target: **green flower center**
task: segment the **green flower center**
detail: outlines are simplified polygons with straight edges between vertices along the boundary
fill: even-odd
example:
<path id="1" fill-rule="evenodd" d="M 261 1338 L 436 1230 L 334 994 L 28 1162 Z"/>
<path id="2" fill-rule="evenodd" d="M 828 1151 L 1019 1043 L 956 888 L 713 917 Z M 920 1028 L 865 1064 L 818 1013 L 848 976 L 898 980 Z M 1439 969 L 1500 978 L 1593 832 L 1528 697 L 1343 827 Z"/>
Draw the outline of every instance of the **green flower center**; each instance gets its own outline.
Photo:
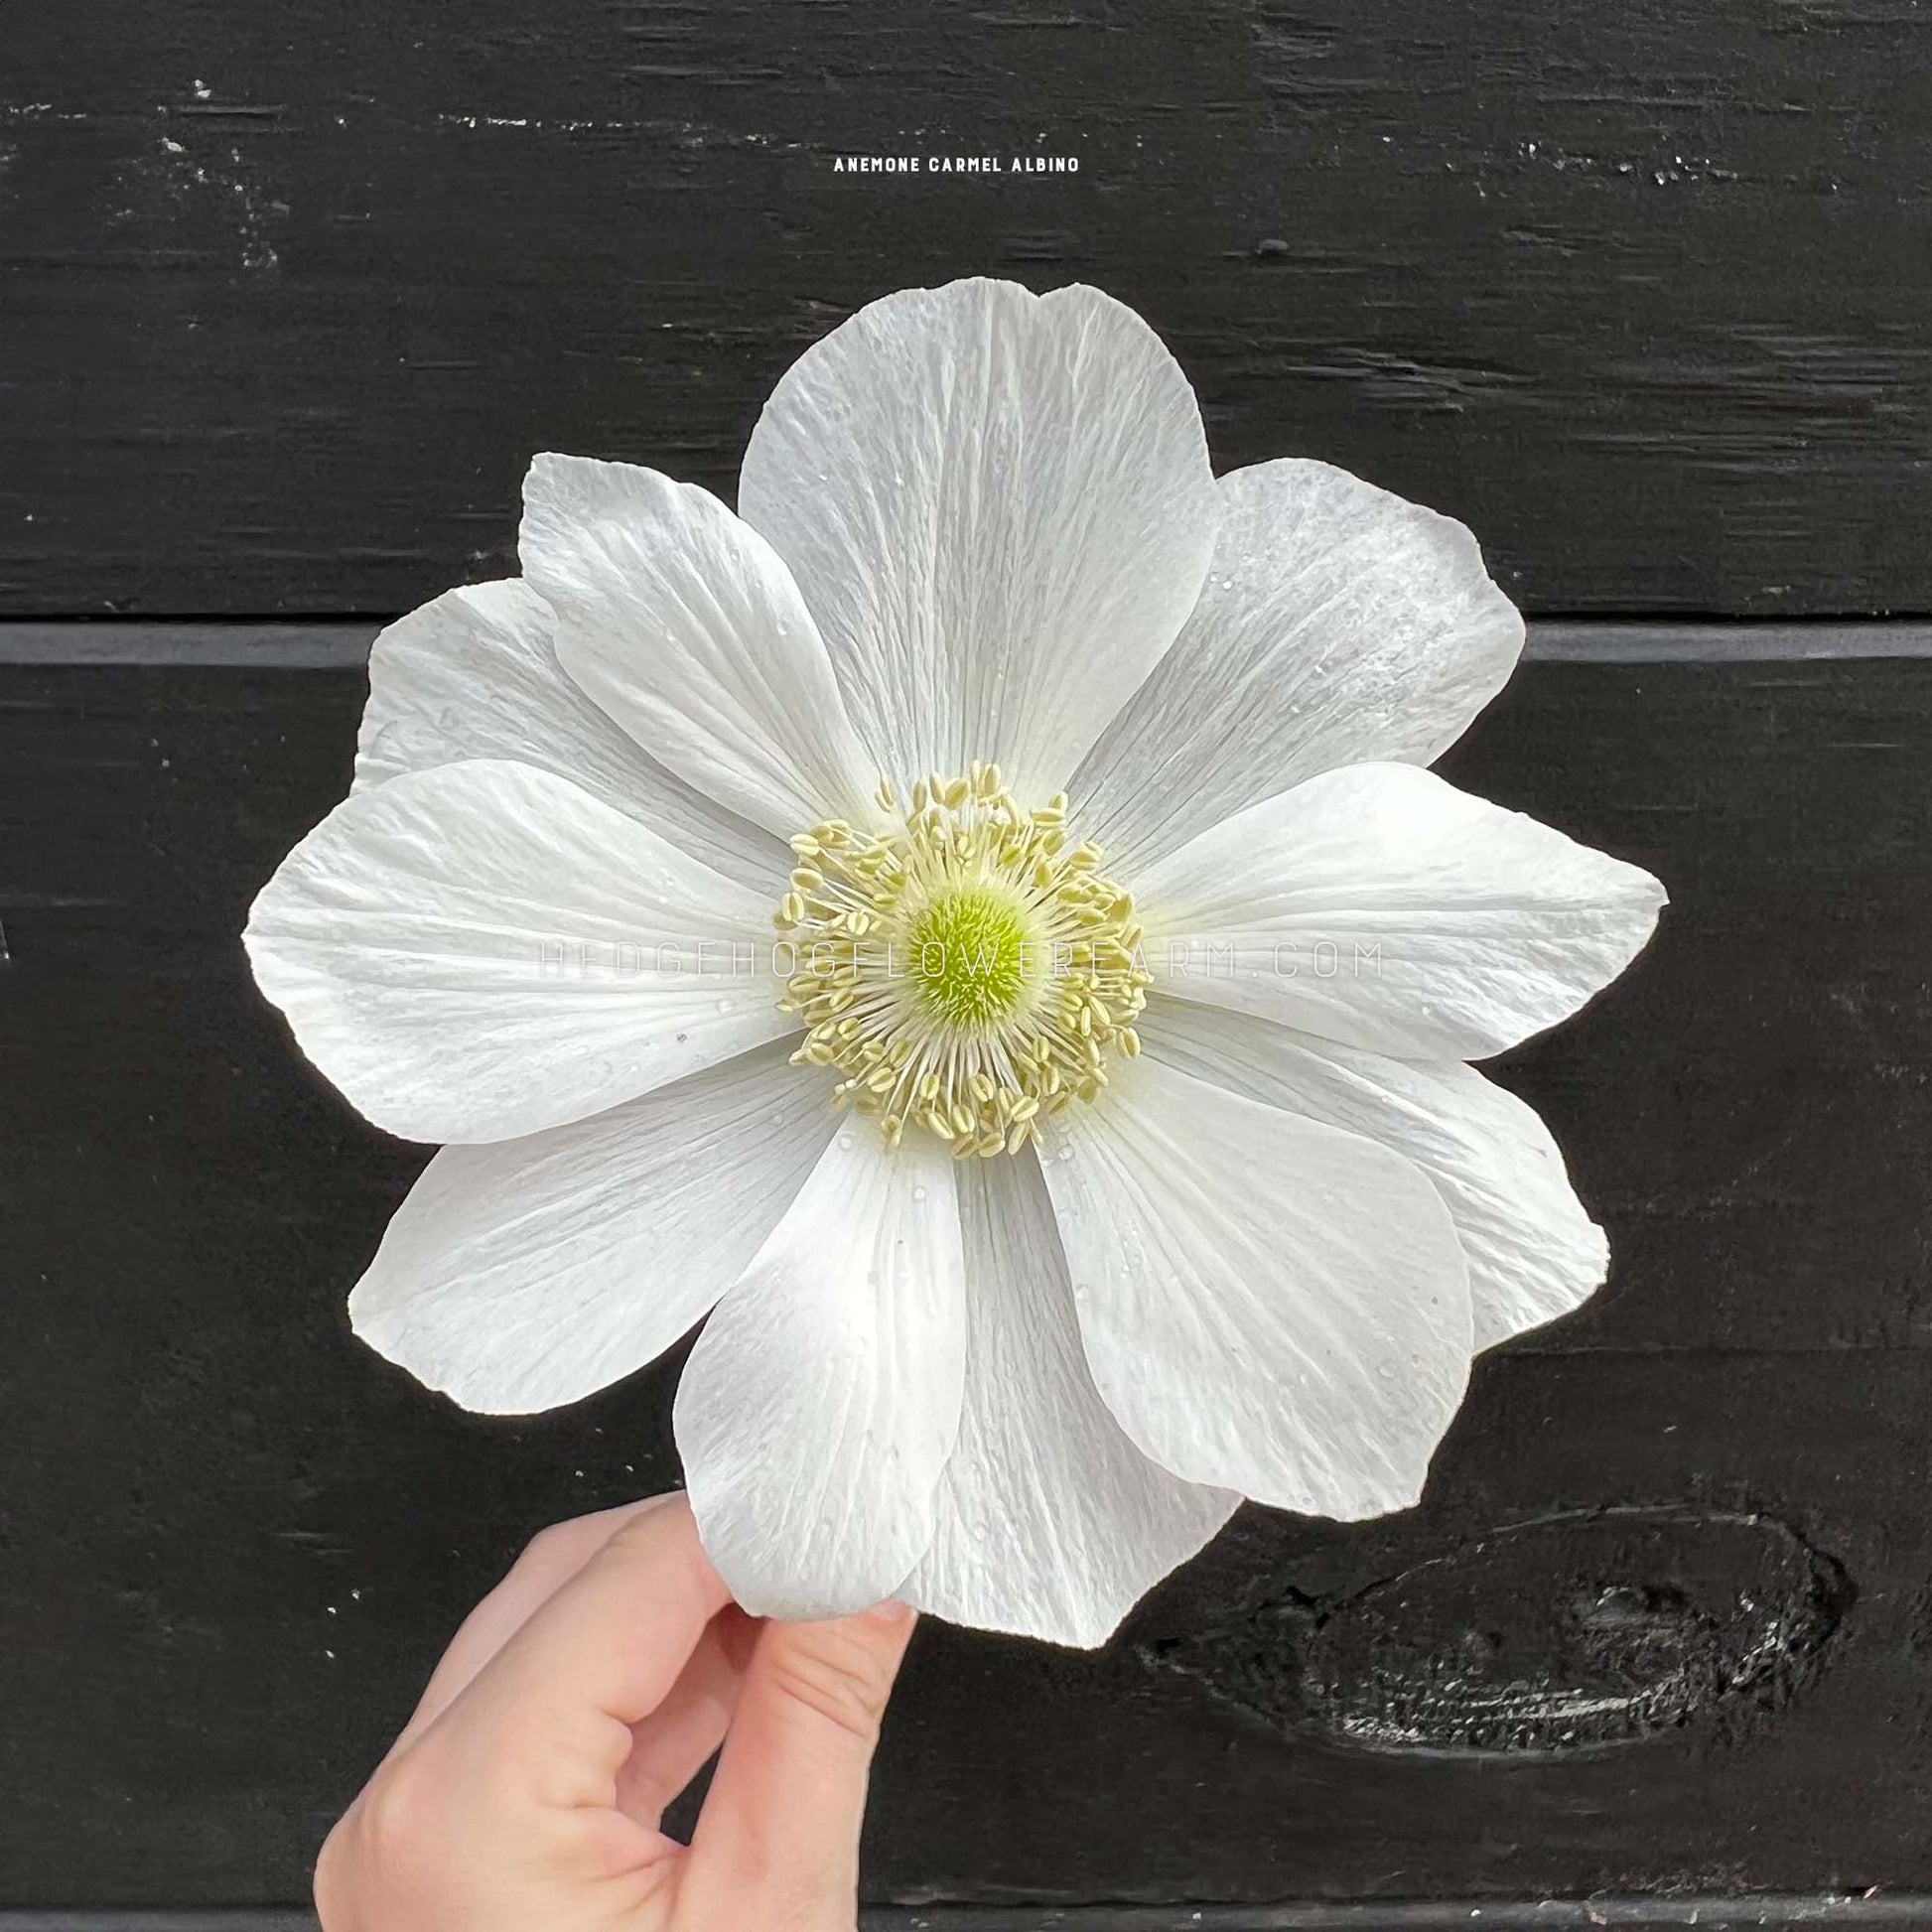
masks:
<path id="1" fill-rule="evenodd" d="M 972 885 L 938 894 L 916 912 L 908 924 L 909 954 L 907 967 L 924 1004 L 953 1028 L 973 1028 L 1008 1019 L 1021 1009 L 1041 969 L 1040 943 L 1021 901 L 1010 893 L 990 885 Z"/>

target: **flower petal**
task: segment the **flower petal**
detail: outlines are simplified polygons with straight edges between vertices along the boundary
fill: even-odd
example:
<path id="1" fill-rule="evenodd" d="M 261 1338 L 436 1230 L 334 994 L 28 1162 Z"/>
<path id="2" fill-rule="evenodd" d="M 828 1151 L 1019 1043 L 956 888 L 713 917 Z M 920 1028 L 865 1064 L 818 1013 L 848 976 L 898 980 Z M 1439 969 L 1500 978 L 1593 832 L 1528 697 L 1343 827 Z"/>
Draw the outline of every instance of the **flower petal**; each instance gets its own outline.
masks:
<path id="1" fill-rule="evenodd" d="M 1196 402 L 1173 357 L 1135 313 L 1094 289 L 1074 285 L 1038 299 L 1015 284 L 979 279 L 898 292 L 867 306 L 806 351 L 778 383 L 752 436 L 741 476 L 740 510 L 785 557 L 824 635 L 855 722 L 897 778 L 961 771 L 975 758 L 998 761 L 1017 796 L 1033 803 L 1062 786 L 1119 706 L 1170 646 L 1199 592 L 1219 512 Z"/>
<path id="2" fill-rule="evenodd" d="M 707 491 L 638 467 L 546 454 L 535 457 L 526 480 L 519 546 L 526 576 L 557 615 L 556 650 L 563 667 L 626 732 L 704 794 L 784 839 L 829 815 L 857 816 L 879 780 L 877 760 L 863 749 L 846 715 L 824 646 L 787 569 L 766 541 Z"/>
<path id="3" fill-rule="evenodd" d="M 796 1029 L 776 1008 L 764 901 L 559 776 L 510 761 L 475 760 L 403 775 L 346 799 L 292 852 L 255 901 L 244 937 L 258 983 L 287 1016 L 303 1050 L 373 1123 L 406 1139 L 494 1142 L 574 1121 Z"/>
<path id="4" fill-rule="evenodd" d="M 753 1614 L 815 1618 L 854 1612 L 895 1592 L 931 1541 L 939 1476 L 958 1431 L 965 1346 L 964 1269 L 952 1165 L 945 1148 L 927 1137 L 888 1154 L 876 1134 L 847 1125 L 835 1135 L 791 1207 L 708 1320 L 684 1372 L 675 1406 L 675 1427 L 692 1504 L 707 1552 L 741 1604 Z"/>
<path id="5" fill-rule="evenodd" d="M 1232 473 L 1218 483 L 1226 510 L 1201 596 L 1174 645 L 1088 757 L 1069 790 L 1081 828 L 1104 845 L 1113 868 L 1151 864 L 1225 817 L 1329 768 L 1376 759 L 1428 764 L 1455 740 L 1508 679 L 1524 642 L 1522 618 L 1486 573 L 1479 546 L 1465 526 L 1319 462 L 1283 459 Z"/>
<path id="6" fill-rule="evenodd" d="M 506 759 L 555 772 L 646 825 L 715 869 L 777 900 L 794 860 L 769 834 L 722 809 L 652 759 L 568 677 L 556 660 L 553 613 L 522 580 L 508 579 L 450 591 L 386 627 L 375 640 L 369 663 L 370 692 L 358 740 L 354 784 L 359 790 L 411 771 L 467 759 Z"/>
<path id="7" fill-rule="evenodd" d="M 1087 1357 L 1100 1393 L 1139 1447 L 1175 1474 L 1309 1514 L 1360 1518 L 1412 1505 L 1465 1386 L 1472 1337 L 1466 1272 L 1455 1230 L 1437 1191 L 1418 1169 L 1370 1141 L 1240 1097 L 1145 1058 L 1125 1063 L 1100 1102 L 1058 1116 L 1063 1148 L 1041 1162 L 1064 1243 Z"/>
<path id="8" fill-rule="evenodd" d="M 901 1593 L 909 1603 L 960 1623 L 1089 1648 L 1104 1643 L 1139 1597 L 1218 1533 L 1241 1499 L 1233 1492 L 1180 1481 L 1148 1459 L 1130 1441 L 1098 1395 L 1087 1365 L 1050 1202 L 1031 1155 L 1016 1161 L 964 1163 L 958 1172 L 969 1302 L 966 1383 L 959 1438 L 940 1483 L 934 1541 Z"/>
<path id="9" fill-rule="evenodd" d="M 1602 1284 L 1608 1265 L 1607 1243 L 1571 1186 L 1559 1147 L 1534 1109 L 1459 1061 L 1405 1061 L 1307 1035 L 1273 1024 L 1183 1001 L 1156 997 L 1138 1029 L 1150 1056 L 1252 1099 L 1370 1138 L 1408 1159 L 1430 1176 L 1451 1214 L 1467 1260 L 1475 1345 L 1478 1350 L 1568 1313 Z"/>
<path id="10" fill-rule="evenodd" d="M 653 1361 L 699 1320 L 742 1270 L 790 1204 L 837 1124 L 820 1074 L 792 1067 L 780 1041 L 586 1119 L 509 1142 L 446 1148 L 435 1157 L 389 1225 L 377 1254 L 348 1301 L 353 1329 L 367 1344 L 468 1409 L 490 1414 L 527 1414 L 575 1401 Z"/>
<path id="11" fill-rule="evenodd" d="M 1462 793 L 1428 771 L 1407 764 L 1363 764 L 1318 775 L 1200 834 L 1137 881 L 1148 932 L 1149 960 L 1162 992 L 1270 1018 L 1316 1035 L 1403 1057 L 1475 1059 L 1506 1048 L 1570 1016 L 1624 969 L 1649 937 L 1666 895 L 1653 877 L 1525 816 Z"/>

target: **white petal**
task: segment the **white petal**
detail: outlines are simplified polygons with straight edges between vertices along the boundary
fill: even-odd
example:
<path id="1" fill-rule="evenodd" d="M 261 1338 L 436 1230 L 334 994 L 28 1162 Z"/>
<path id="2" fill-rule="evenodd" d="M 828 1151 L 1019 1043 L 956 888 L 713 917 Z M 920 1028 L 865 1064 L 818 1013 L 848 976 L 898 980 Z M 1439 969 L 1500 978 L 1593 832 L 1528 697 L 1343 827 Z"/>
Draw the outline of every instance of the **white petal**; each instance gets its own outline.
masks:
<path id="1" fill-rule="evenodd" d="M 960 1228 L 950 1155 L 928 1136 L 890 1155 L 872 1128 L 849 1123 L 834 1137 L 793 1204 L 709 1319 L 684 1372 L 675 1405 L 675 1429 L 692 1504 L 707 1552 L 741 1604 L 753 1614 L 815 1618 L 850 1613 L 894 1594 L 933 1536 L 936 1488 L 959 1423 L 966 1323 Z"/>
<path id="2" fill-rule="evenodd" d="M 287 1016 L 302 1049 L 370 1121 L 406 1139 L 466 1142 L 503 1140 L 579 1119 L 792 1030 L 796 1022 L 775 1011 L 767 903 L 561 777 L 508 761 L 476 760 L 405 775 L 347 798 L 289 855 L 255 901 L 244 937 L 259 985 Z"/>
<path id="3" fill-rule="evenodd" d="M 934 1541 L 902 1592 L 907 1602 L 956 1622 L 1085 1647 L 1103 1644 L 1139 1597 L 1214 1536 L 1240 1502 L 1234 1492 L 1180 1481 L 1152 1462 L 1131 1443 L 1096 1392 L 1084 1353 L 1051 1206 L 1031 1154 L 1009 1161 L 965 1163 L 959 1171 L 969 1303 L 967 1370 L 959 1439 L 941 1479 Z"/>
<path id="4" fill-rule="evenodd" d="M 1040 299 L 1008 282 L 972 280 L 896 293 L 864 308 L 808 350 L 781 379 L 755 429 L 742 470 L 740 510 L 785 557 L 819 624 L 859 731 L 900 779 L 994 759 L 1023 800 L 1042 799 L 1064 783 L 1112 715 L 1173 640 L 1201 585 L 1219 513 L 1197 408 L 1186 380 L 1157 336 L 1130 310 L 1090 287 L 1066 287 Z"/>
<path id="5" fill-rule="evenodd" d="M 1111 870 L 1150 864 L 1221 819 L 1328 768 L 1375 759 L 1429 763 L 1453 742 L 1508 679 L 1523 646 L 1523 620 L 1487 574 L 1476 540 L 1463 525 L 1319 462 L 1282 460 L 1231 473 L 1218 483 L 1227 509 L 1199 601 L 1172 650 L 1112 725 L 1069 788 L 1081 830 L 1105 845 Z"/>
<path id="6" fill-rule="evenodd" d="M 451 591 L 386 627 L 375 640 L 369 663 L 370 692 L 358 740 L 354 783 L 359 790 L 406 772 L 467 759 L 507 759 L 555 772 L 643 823 L 725 875 L 777 898 L 794 860 L 777 840 L 713 803 L 651 758 L 568 677 L 556 660 L 552 612 L 523 581 L 513 578 Z"/>
<path id="7" fill-rule="evenodd" d="M 1428 771 L 1405 764 L 1366 764 L 1324 773 L 1203 832 L 1135 882 L 1147 924 L 1150 967 L 1162 992 L 1271 1018 L 1316 1035 L 1408 1058 L 1476 1058 L 1501 1050 L 1567 1018 L 1622 971 L 1650 936 L 1666 895 L 1653 877 L 1529 818 L 1462 793 Z"/>
<path id="8" fill-rule="evenodd" d="M 1250 1098 L 1374 1139 L 1421 1167 L 1438 1188 L 1454 1221 L 1468 1265 L 1475 1346 L 1480 1349 L 1569 1312 L 1603 1283 L 1609 1258 L 1604 1236 L 1578 1199 L 1553 1137 L 1532 1108 L 1459 1061 L 1406 1061 L 1303 1035 L 1284 1027 L 1186 1002 L 1156 997 L 1139 1026 L 1148 1055 Z"/>
<path id="9" fill-rule="evenodd" d="M 1374 1143 L 1229 1093 L 1144 1057 L 1125 1064 L 1100 1100 L 1057 1117 L 1063 1155 L 1042 1161 L 1065 1248 L 1087 1355 L 1099 1390 L 1133 1440 L 1173 1473 L 1306 1513 L 1354 1519 L 1408 1506 L 1418 1498 L 1432 1453 L 1463 1395 L 1472 1340 L 1466 1272 L 1455 1230 L 1438 1193 L 1418 1169 Z"/>
<path id="10" fill-rule="evenodd" d="M 509 1142 L 445 1148 L 434 1158 L 391 1222 L 372 1263 L 348 1301 L 353 1330 L 380 1353 L 473 1412 L 521 1415 L 573 1402 L 620 1379 L 663 1353 L 697 1322 L 744 1268 L 797 1193 L 837 1123 L 819 1070 L 794 1068 L 778 1042 L 581 1121 Z"/>
<path id="11" fill-rule="evenodd" d="M 831 814 L 857 818 L 881 773 L 846 717 L 826 651 L 789 572 L 765 540 L 707 492 L 642 468 L 548 454 L 535 457 L 526 480 L 520 550 L 526 577 L 557 614 L 556 650 L 565 670 L 641 745 L 706 795 L 784 839 Z"/>

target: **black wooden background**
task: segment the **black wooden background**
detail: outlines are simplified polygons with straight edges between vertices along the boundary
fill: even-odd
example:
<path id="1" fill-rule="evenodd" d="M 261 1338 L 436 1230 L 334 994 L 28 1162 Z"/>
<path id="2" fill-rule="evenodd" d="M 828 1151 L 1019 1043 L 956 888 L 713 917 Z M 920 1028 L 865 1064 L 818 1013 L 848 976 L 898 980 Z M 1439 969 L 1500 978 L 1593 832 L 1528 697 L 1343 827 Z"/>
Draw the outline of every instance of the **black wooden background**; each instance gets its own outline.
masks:
<path id="1" fill-rule="evenodd" d="M 366 1129 L 306 1070 L 247 981 L 235 936 L 251 894 L 346 784 L 368 621 L 512 565 L 517 482 L 534 448 L 633 457 L 727 491 L 759 401 L 797 349 L 873 294 L 970 271 L 1099 283 L 1148 314 L 1195 380 L 1222 468 L 1285 452 L 1322 456 L 1469 520 L 1536 625 L 1534 662 L 1449 761 L 1450 776 L 1656 869 L 1675 899 L 1659 942 L 1609 1000 L 1502 1069 L 1551 1119 L 1617 1253 L 1612 1284 L 1578 1316 L 1487 1356 L 1420 1510 L 1349 1530 L 1253 1510 L 1091 1658 L 928 1625 L 918 1638 L 879 1766 L 866 1868 L 882 1926 L 912 1927 L 1932 1923 L 1932 11 L 1911 0 L 73 0 L 0 22 L 0 1927 L 282 1926 L 319 1838 L 394 1727 L 459 1614 L 544 1521 L 672 1483 L 668 1366 L 538 1423 L 465 1418 L 350 1341 L 342 1300 L 425 1155 Z M 951 179 L 835 176 L 838 154 L 1076 155 L 1078 174 Z"/>

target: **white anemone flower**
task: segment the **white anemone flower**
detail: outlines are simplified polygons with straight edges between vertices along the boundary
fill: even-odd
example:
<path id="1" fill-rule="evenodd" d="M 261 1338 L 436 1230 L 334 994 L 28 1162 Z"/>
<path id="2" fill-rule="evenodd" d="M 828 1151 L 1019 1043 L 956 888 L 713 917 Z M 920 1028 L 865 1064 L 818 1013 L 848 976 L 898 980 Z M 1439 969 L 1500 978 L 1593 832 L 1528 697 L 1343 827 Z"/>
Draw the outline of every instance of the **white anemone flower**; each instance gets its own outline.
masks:
<path id="1" fill-rule="evenodd" d="M 1569 1311 L 1604 1279 L 1607 1253 L 1537 1115 L 1470 1067 L 1575 1013 L 1645 944 L 1665 896 L 1650 876 L 1425 770 L 1508 678 L 1523 629 L 1464 527 L 1316 461 L 1277 460 L 1214 479 L 1191 387 L 1153 331 L 1104 293 L 974 280 L 880 299 L 809 348 L 781 379 L 750 438 L 737 508 L 647 469 L 544 454 L 527 476 L 519 579 L 453 591 L 388 627 L 375 643 L 352 793 L 290 856 L 255 903 L 246 937 L 256 976 L 310 1058 L 372 1123 L 442 1147 L 399 1211 L 348 1305 L 357 1335 L 472 1411 L 523 1414 L 578 1400 L 656 1358 L 704 1320 L 675 1401 L 676 1436 L 706 1548 L 754 1612 L 823 1617 L 894 1595 L 959 1622 L 1092 1646 L 1246 1498 L 1346 1520 L 1413 1505 L 1478 1349 Z"/>

